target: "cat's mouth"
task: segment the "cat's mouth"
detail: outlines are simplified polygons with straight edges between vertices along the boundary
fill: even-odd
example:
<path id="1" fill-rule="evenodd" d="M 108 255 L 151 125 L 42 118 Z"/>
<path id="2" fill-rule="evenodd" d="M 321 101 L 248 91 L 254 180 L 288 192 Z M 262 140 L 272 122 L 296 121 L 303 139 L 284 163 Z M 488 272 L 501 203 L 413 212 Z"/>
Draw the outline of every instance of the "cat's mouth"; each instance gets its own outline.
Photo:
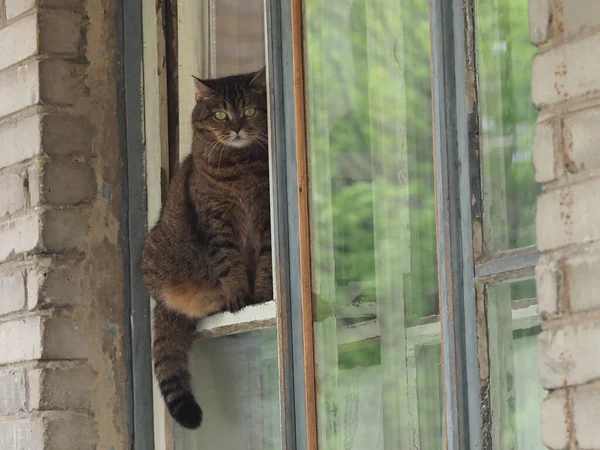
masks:
<path id="1" fill-rule="evenodd" d="M 226 141 L 227 145 L 237 148 L 241 148 L 247 146 L 251 141 L 251 140 L 239 134 L 234 135 L 236 136 L 232 136 Z"/>

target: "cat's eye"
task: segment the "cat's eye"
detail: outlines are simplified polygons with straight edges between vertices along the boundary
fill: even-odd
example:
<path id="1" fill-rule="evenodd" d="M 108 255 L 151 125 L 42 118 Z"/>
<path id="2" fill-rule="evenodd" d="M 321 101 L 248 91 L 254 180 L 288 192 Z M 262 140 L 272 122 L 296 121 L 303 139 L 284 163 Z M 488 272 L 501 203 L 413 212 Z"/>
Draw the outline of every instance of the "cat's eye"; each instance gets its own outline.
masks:
<path id="1" fill-rule="evenodd" d="M 248 118 L 252 117 L 256 115 L 256 109 L 254 108 L 250 107 L 244 109 L 244 116 Z"/>
<path id="2" fill-rule="evenodd" d="M 223 111 L 218 111 L 214 113 L 215 120 L 216 119 L 222 121 L 226 119 L 227 117 L 227 113 Z"/>

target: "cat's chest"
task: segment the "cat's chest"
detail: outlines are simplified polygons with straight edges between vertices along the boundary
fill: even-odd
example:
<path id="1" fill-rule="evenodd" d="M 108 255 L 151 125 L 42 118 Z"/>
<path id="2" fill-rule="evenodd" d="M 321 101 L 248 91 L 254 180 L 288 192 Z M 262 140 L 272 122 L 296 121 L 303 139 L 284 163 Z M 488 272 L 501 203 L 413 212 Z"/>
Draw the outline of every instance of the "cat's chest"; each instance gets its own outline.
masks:
<path id="1" fill-rule="evenodd" d="M 232 212 L 235 218 L 236 223 L 245 234 L 252 234 L 255 228 L 259 227 L 264 220 L 265 212 L 269 210 L 268 197 L 262 190 L 250 187 L 239 192 L 232 200 Z"/>
<path id="2" fill-rule="evenodd" d="M 219 206 L 223 208 L 231 224 L 244 245 L 249 241 L 253 241 L 256 236 L 260 236 L 260 231 L 264 228 L 265 224 L 269 219 L 269 207 L 268 184 L 246 183 L 245 184 L 231 187 L 224 192 L 222 198 L 223 204 Z"/>

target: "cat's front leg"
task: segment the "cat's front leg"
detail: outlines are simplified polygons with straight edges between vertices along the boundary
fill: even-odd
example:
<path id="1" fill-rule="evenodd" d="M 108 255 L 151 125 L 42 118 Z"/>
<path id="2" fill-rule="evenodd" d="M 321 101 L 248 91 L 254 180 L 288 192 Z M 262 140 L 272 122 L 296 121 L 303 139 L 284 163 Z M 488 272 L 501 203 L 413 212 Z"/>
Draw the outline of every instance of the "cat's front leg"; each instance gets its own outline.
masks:
<path id="1" fill-rule="evenodd" d="M 267 229 L 262 237 L 262 245 L 259 254 L 255 282 L 253 303 L 262 303 L 268 301 L 273 300 L 272 260 L 271 241 L 271 237 L 270 228 Z"/>
<path id="2" fill-rule="evenodd" d="M 251 303 L 251 297 L 246 269 L 241 264 L 233 267 L 229 273 L 221 278 L 220 283 L 222 289 L 226 300 L 226 304 L 224 310 L 232 312 L 236 312 Z"/>
<path id="3" fill-rule="evenodd" d="M 218 224 L 213 222 L 212 227 L 215 231 L 209 236 L 208 243 L 208 263 L 211 270 L 224 295 L 225 303 L 223 306 L 224 311 L 236 312 L 251 303 L 251 295 L 247 271 L 244 265 L 241 251 L 239 245 L 239 241 L 235 232 L 232 226 L 226 226 L 227 221 L 222 221 Z"/>

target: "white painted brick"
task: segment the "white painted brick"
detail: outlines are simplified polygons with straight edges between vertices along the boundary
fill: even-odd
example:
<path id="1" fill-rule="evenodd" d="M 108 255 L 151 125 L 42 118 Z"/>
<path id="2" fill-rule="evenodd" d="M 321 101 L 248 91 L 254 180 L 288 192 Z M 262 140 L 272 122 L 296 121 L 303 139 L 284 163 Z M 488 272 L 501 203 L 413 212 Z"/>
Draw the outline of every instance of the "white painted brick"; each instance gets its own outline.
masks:
<path id="1" fill-rule="evenodd" d="M 0 103 L 0 117 L 6 116 L 29 106 L 37 104 L 40 100 L 39 83 L 39 63 L 36 61 L 30 61 L 18 66 L 13 66 L 0 72 L 0 97 L 2 100 Z"/>
<path id="2" fill-rule="evenodd" d="M 29 402 L 28 406 L 30 410 L 74 410 L 82 412 L 90 412 L 94 386 L 94 372 L 88 366 L 80 366 L 67 369 L 37 369 L 28 371 Z"/>
<path id="3" fill-rule="evenodd" d="M 573 410 L 575 434 L 579 449 L 596 449 L 600 448 L 600 391 L 591 391 L 587 390 L 577 390 L 573 395 Z"/>
<path id="4" fill-rule="evenodd" d="M 540 376 L 542 384 L 546 389 L 554 389 L 566 386 L 572 386 L 586 383 L 593 380 L 600 379 L 600 323 L 586 323 L 578 326 L 571 325 L 558 330 L 548 330 L 541 333 L 539 340 L 540 366 Z"/>
<path id="5" fill-rule="evenodd" d="M 37 114 L 11 123 L 0 125 L 0 168 L 7 167 L 14 164 L 31 158 L 41 153 L 41 133 L 40 118 Z"/>
<path id="6" fill-rule="evenodd" d="M 45 59 L 40 61 L 32 60 L 17 66 L 13 66 L 0 72 L 0 96 L 3 100 L 0 104 L 0 118 L 30 106 L 35 105 L 41 102 L 45 104 L 75 105 L 78 100 L 86 95 L 85 78 L 87 65 L 59 59 Z"/>
<path id="7" fill-rule="evenodd" d="M 23 309 L 25 306 L 25 286 L 23 274 L 20 272 L 10 275 L 0 276 L 0 315 L 9 313 Z"/>
<path id="8" fill-rule="evenodd" d="M 27 192 L 29 204 L 29 208 L 33 208 L 41 204 L 41 195 L 40 178 L 38 164 L 34 163 L 27 171 L 27 177 L 28 187 Z"/>
<path id="9" fill-rule="evenodd" d="M 2 370 L 0 373 L 0 416 L 13 415 L 27 410 L 26 381 L 26 373 L 22 370 Z"/>
<path id="10" fill-rule="evenodd" d="M 39 217 L 37 213 L 33 211 L 25 215 L 5 220 L 0 223 L 0 261 L 1 261 L 12 255 L 33 250 L 38 244 L 40 240 L 40 228 Z"/>
<path id="11" fill-rule="evenodd" d="M 533 145 L 533 157 L 535 169 L 535 180 L 539 183 L 549 182 L 555 180 L 556 176 L 555 171 L 555 165 L 554 126 L 554 122 L 537 124 Z"/>
<path id="12" fill-rule="evenodd" d="M 106 447 L 98 447 L 98 439 L 92 418 L 71 414 L 63 414 L 63 417 L 55 415 L 47 418 L 23 419 L 4 421 L 0 421 L 0 449 L 5 450 L 93 450 Z"/>
<path id="13" fill-rule="evenodd" d="M 42 356 L 42 331 L 43 333 L 42 321 L 40 317 L 28 317 L 26 318 L 0 323 L 0 364 L 3 364 L 38 359 Z"/>
<path id="14" fill-rule="evenodd" d="M 537 247 L 542 251 L 559 248 L 570 244 L 589 242 L 600 238 L 600 200 L 600 179 L 590 179 L 580 183 L 547 192 L 538 197 L 536 220 Z"/>
<path id="15" fill-rule="evenodd" d="M 24 195 L 23 180 L 18 174 L 7 174 L 5 175 L 0 175 L 0 218 L 8 214 L 10 214 L 24 207 L 25 199 Z"/>
<path id="16" fill-rule="evenodd" d="M 542 403 L 541 418 L 541 432 L 544 445 L 548 448 L 554 450 L 562 450 L 567 448 L 569 443 L 568 427 L 570 422 L 567 405 L 567 398 L 564 391 L 555 391 L 547 396 Z"/>
<path id="17" fill-rule="evenodd" d="M 529 0 L 529 17 L 530 39 L 535 46 L 546 42 L 548 35 L 548 30 L 550 19 L 550 0 Z"/>
<path id="18" fill-rule="evenodd" d="M 43 269 L 33 269 L 27 271 L 26 277 L 27 295 L 26 301 L 28 309 L 33 309 L 37 307 L 40 303 L 41 288 L 44 284 L 47 276 L 47 271 Z"/>
<path id="19" fill-rule="evenodd" d="M 31 9 L 35 6 L 35 0 L 5 0 L 6 18 L 10 20 L 19 15 Z"/>
<path id="20" fill-rule="evenodd" d="M 558 265 L 553 261 L 545 261 L 542 255 L 535 270 L 536 274 L 538 305 L 539 311 L 541 315 L 548 314 L 554 314 L 558 313 L 558 292 L 559 286 L 558 282 L 559 276 Z"/>
<path id="21" fill-rule="evenodd" d="M 44 425 L 41 419 L 17 419 L 19 420 L 0 421 L 0 449 L 5 450 L 45 450 L 49 447 L 44 446 Z"/>
<path id="22" fill-rule="evenodd" d="M 595 174 L 600 173 L 600 107 L 575 114 L 564 119 L 563 124 L 563 131 L 565 150 L 568 154 L 574 166 L 578 170 L 584 170 Z"/>
<path id="23" fill-rule="evenodd" d="M 597 0 L 564 0 L 563 6 L 562 18 L 559 11 L 557 11 L 558 20 L 562 20 L 562 30 L 564 36 L 569 37 L 576 35 L 587 29 L 600 27 L 600 10 Z"/>
<path id="24" fill-rule="evenodd" d="M 539 108 L 600 91 L 600 59 L 597 54 L 600 47 L 600 34 L 595 34 L 580 40 L 556 47 L 546 52 L 537 54 L 534 58 L 532 69 L 532 95 L 533 103 Z"/>
<path id="25" fill-rule="evenodd" d="M 89 350 L 84 328 L 77 322 L 70 318 L 61 317 L 55 318 L 41 318 L 36 315 L 24 318 L 0 323 L 0 364 L 13 363 L 13 362 L 33 360 L 41 358 L 50 359 L 83 359 L 89 356 Z"/>
<path id="26" fill-rule="evenodd" d="M 33 14 L 23 18 L 0 30 L 0 40 L 2 51 L 0 51 L 0 70 L 4 69 L 36 54 L 37 50 L 37 16 Z"/>
<path id="27" fill-rule="evenodd" d="M 600 251 L 598 251 L 598 246 L 590 247 L 586 252 L 569 258 L 566 262 L 566 292 L 568 296 L 568 301 L 572 312 L 580 312 L 597 308 L 600 309 Z"/>

